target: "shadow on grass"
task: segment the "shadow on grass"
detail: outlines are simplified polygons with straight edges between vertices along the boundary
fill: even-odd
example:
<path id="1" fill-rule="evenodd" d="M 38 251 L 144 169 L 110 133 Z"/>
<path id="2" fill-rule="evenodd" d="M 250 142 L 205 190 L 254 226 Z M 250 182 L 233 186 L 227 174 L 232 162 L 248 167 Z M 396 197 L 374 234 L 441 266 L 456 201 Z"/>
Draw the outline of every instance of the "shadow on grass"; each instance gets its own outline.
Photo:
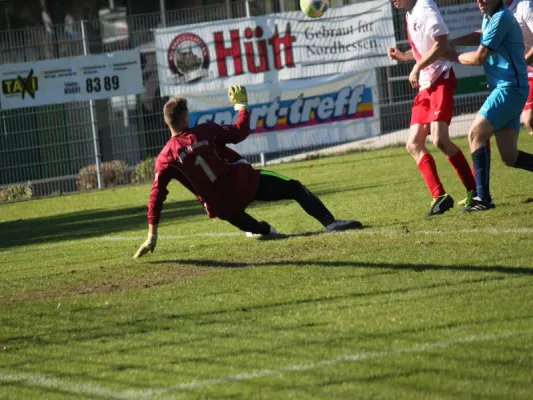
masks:
<path id="1" fill-rule="evenodd" d="M 165 326 L 165 321 L 156 319 L 159 327 L 164 326 L 165 337 L 154 337 L 154 330 L 149 329 L 139 330 L 136 340 L 125 345 L 121 342 L 119 347 L 103 346 L 99 349 L 93 347 L 89 363 L 92 368 L 108 372 L 97 377 L 86 372 L 87 368 L 80 361 L 83 356 L 51 352 L 47 355 L 32 353 L 31 360 L 18 361 L 3 365 L 10 370 L 23 369 L 32 363 L 62 365 L 66 362 L 82 367 L 66 371 L 56 370 L 52 374 L 58 378 L 72 379 L 74 377 L 89 381 L 125 385 L 131 388 L 146 389 L 146 382 L 133 381 L 129 375 L 117 375 L 116 371 L 127 371 L 156 374 L 174 381 L 175 377 L 172 366 L 186 367 L 179 373 L 183 381 L 198 381 L 198 376 L 196 370 L 204 365 L 208 368 L 234 368 L 244 356 L 270 359 L 279 357 L 295 359 L 290 365 L 298 364 L 300 359 L 295 349 L 305 349 L 309 352 L 316 346 L 322 349 L 331 347 L 331 355 L 324 357 L 336 360 L 340 351 L 342 355 L 356 354 L 365 350 L 375 339 L 388 340 L 393 347 L 396 339 L 409 340 L 414 346 L 420 342 L 432 342 L 426 336 L 431 333 L 447 332 L 454 329 L 463 328 L 481 330 L 488 324 L 497 323 L 504 324 L 530 321 L 532 316 L 526 315 L 521 317 L 487 318 L 474 318 L 468 321 L 456 321 L 410 327 L 386 327 L 370 332 L 349 332 L 337 333 L 325 336 L 311 336 L 296 340 L 307 328 L 330 327 L 330 323 L 316 324 L 297 324 L 289 322 L 282 326 L 276 325 L 261 324 L 261 335 L 283 332 L 289 337 L 285 340 L 273 340 L 268 347 L 260 341 L 256 344 L 250 345 L 250 338 L 257 332 L 245 328 L 242 332 L 238 331 L 217 329 L 196 332 L 183 335 L 169 333 L 180 328 L 173 326 Z M 405 364 L 397 374 L 379 371 L 369 376 L 335 377 L 333 381 L 324 379 L 312 380 L 310 384 L 302 383 L 275 384 L 275 388 L 310 389 L 315 396 L 317 387 L 346 383 L 352 381 L 378 381 L 392 377 L 408 376 L 412 370 Z M 155 364 L 149 360 L 145 362 L 127 362 L 145 354 L 147 348 L 154 348 L 154 355 L 162 357 Z M 478 352 L 477 357 L 472 353 L 463 358 L 477 366 L 487 362 L 487 354 Z M 234 340 L 244 339 L 240 345 L 230 346 L 210 347 L 212 342 L 217 339 Z M 449 359 L 463 361 L 462 357 L 455 358 L 441 352 L 425 352 L 426 357 L 435 358 L 436 362 Z M 450 374 L 458 379 L 467 375 L 479 381 L 483 381 L 483 374 L 460 372 Z M 180 351 L 180 347 L 198 347 L 202 350 L 192 354 Z M 497 353 L 492 356 L 498 358 L 495 365 L 503 367 L 516 365 L 516 361 L 507 363 L 499 363 L 501 356 Z M 92 341 L 90 337 L 81 339 L 77 335 L 70 337 L 69 343 Z M 131 333 L 127 331 L 108 339 L 115 340 Z M 39 342 L 40 347 L 54 344 L 47 341 Z M 231 325 L 231 321 L 218 321 L 218 324 Z M 338 350 L 341 344 L 351 350 Z M 358 343 L 357 349 L 352 347 L 354 343 Z M 507 346 L 503 346 L 501 351 L 505 352 Z M 297 331 L 300 335 L 290 334 Z M 382 350 L 387 351 L 388 345 Z M 243 370 L 249 369 L 242 365 Z M 222 376 L 228 375 L 221 371 Z"/>
<path id="2" fill-rule="evenodd" d="M 24 219 L 0 223 L 0 248 L 25 245 L 58 242 L 68 240 L 75 240 L 112 234 L 146 227 L 147 221 L 147 206 L 141 206 L 112 210 L 92 210 L 75 212 L 49 217 Z M 177 202 L 165 203 L 163 214 L 164 220 L 181 219 L 199 215 L 205 215 L 204 209 L 196 199 Z"/>
<path id="3" fill-rule="evenodd" d="M 496 273 L 526 275 L 533 275 L 533 267 L 484 266 L 478 265 L 444 265 L 432 264 L 392 263 L 357 262 L 337 261 L 294 261 L 290 260 L 252 263 L 222 261 L 214 260 L 198 260 L 177 259 L 175 260 L 168 260 L 150 261 L 151 264 L 167 264 L 172 263 L 200 267 L 225 268 L 264 267 L 283 266 L 307 266 L 330 267 L 347 267 L 377 269 L 404 270 L 412 270 L 417 272 L 430 271 L 487 272 Z M 320 233 L 308 233 L 307 236 Z"/>
<path id="4" fill-rule="evenodd" d="M 124 208 L 116 210 L 102 210 L 98 209 L 78 211 L 49 217 L 20 219 L 0 223 L 0 249 L 18 246 L 57 242 L 69 240 L 76 240 L 107 235 L 139 229 L 146 227 L 147 221 L 147 207 L 143 206 Z M 188 200 L 165 204 L 162 216 L 165 220 L 180 219 L 200 215 L 205 215 L 205 210 L 197 200 Z M 341 189 L 323 189 L 316 192 L 319 196 L 336 193 L 364 190 L 377 188 L 388 185 L 379 185 L 357 186 Z M 292 200 L 280 200 L 282 201 L 268 202 L 259 201 L 251 203 L 257 206 L 270 206 L 277 207 L 287 204 L 296 203 Z M 301 236 L 312 236 L 321 232 L 298 235 L 287 235 L 288 237 Z M 306 215 L 302 209 L 302 215 Z"/>
<path id="5" fill-rule="evenodd" d="M 388 304 L 400 302 L 410 306 L 423 298 L 435 298 L 435 292 L 413 298 L 391 300 L 390 295 L 420 293 L 429 289 L 456 288 L 458 294 L 464 285 L 479 284 L 505 279 L 498 276 L 480 279 L 469 279 L 457 282 L 445 282 L 374 291 L 375 292 L 355 292 L 336 295 L 325 295 L 316 297 L 287 300 L 259 301 L 252 304 L 234 305 L 226 307 L 217 305 L 213 309 L 175 312 L 164 312 L 145 314 L 123 321 L 107 320 L 100 308 L 93 308 L 92 313 L 98 312 L 110 324 L 96 325 L 92 322 L 89 326 L 61 328 L 51 326 L 46 332 L 12 336 L 5 339 L 3 343 L 33 343 L 41 345 L 57 345 L 96 340 L 113 340 L 132 334 L 149 334 L 152 342 L 154 332 L 168 332 L 187 321 L 197 325 L 211 322 L 215 325 L 231 323 L 219 317 L 235 314 L 242 316 L 254 311 L 276 310 L 283 307 L 293 307 L 302 305 L 357 300 L 357 303 L 349 303 L 350 308 L 384 303 Z M 400 327 L 392 332 L 388 331 L 361 334 L 359 338 L 396 338 L 402 334 L 426 333 L 432 330 L 448 330 L 460 327 L 482 325 L 495 322 L 528 321 L 533 320 L 533 314 L 516 316 L 476 318 L 469 320 L 447 321 L 429 326 Z M 199 334 L 181 341 L 182 345 L 196 343 L 200 340 L 211 340 L 215 337 L 232 337 L 223 331 L 211 332 L 205 337 Z M 261 333 L 303 329 L 303 325 L 290 323 L 286 326 L 261 327 Z M 308 338 L 302 340 L 302 344 L 308 345 L 321 343 L 322 339 L 316 340 Z M 131 348 L 146 348 L 145 344 L 139 344 L 139 339 Z M 106 354 L 114 350 L 102 349 L 98 354 Z M 157 344 L 171 344 L 176 342 L 165 340 Z M 372 299 L 369 304 L 365 299 Z M 351 332 L 348 338 L 353 339 Z M 521 287 L 529 287 L 525 284 Z"/>

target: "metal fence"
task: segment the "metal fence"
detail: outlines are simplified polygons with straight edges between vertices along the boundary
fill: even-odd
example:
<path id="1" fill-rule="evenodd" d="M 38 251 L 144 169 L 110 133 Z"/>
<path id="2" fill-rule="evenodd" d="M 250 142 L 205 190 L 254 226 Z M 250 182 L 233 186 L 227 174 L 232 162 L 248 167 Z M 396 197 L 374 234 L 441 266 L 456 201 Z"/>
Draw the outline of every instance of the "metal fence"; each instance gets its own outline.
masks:
<path id="1" fill-rule="evenodd" d="M 280 10 L 279 3 L 268 0 L 255 0 L 173 11 L 162 14 L 127 16 L 122 12 L 102 14 L 100 20 L 79 22 L 72 26 L 55 26 L 51 32 L 41 28 L 5 32 L 0 32 L 0 63 L 26 62 L 137 48 L 141 50 L 144 91 L 141 95 L 120 97 L 90 102 L 78 102 L 13 110 L 0 111 L 0 187 L 31 182 L 34 197 L 80 190 L 78 178 L 81 169 L 92 164 L 97 156 L 103 163 L 121 159 L 128 166 L 126 179 L 110 183 L 130 183 L 132 169 L 146 158 L 155 156 L 168 140 L 169 134 L 163 123 L 162 108 L 164 101 L 159 94 L 158 77 L 152 29 L 163 26 L 172 26 L 294 10 L 298 7 L 298 0 L 284 0 L 284 10 Z M 378 72 L 378 81 L 382 134 L 407 127 L 409 120 L 412 100 L 416 92 L 409 86 L 407 79 L 412 63 L 381 68 Z M 484 96 L 479 95 L 459 96 L 456 103 L 456 114 L 475 112 Z M 407 45 L 404 12 L 394 10 L 396 38 L 400 48 Z M 471 0 L 442 0 L 437 3 L 443 6 L 471 3 Z M 335 0 L 333 6 L 367 0 Z M 266 155 L 271 158 L 289 155 L 289 152 Z M 297 149 L 291 153 L 311 149 Z"/>

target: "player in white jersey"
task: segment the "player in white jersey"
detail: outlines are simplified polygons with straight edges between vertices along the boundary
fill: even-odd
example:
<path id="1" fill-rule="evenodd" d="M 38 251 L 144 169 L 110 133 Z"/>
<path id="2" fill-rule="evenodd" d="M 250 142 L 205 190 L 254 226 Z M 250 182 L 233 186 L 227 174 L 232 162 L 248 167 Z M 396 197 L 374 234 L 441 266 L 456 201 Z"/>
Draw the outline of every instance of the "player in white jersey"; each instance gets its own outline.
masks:
<path id="1" fill-rule="evenodd" d="M 527 63 L 529 86 L 530 87 L 528 99 L 522 113 L 521 119 L 524 124 L 529 130 L 531 135 L 533 132 L 533 1 L 525 0 L 505 0 L 505 3 L 517 20 L 521 28 L 524 38 L 526 63 Z"/>
<path id="2" fill-rule="evenodd" d="M 428 215 L 442 214 L 454 206 L 454 201 L 450 195 L 446 193 L 438 175 L 435 161 L 425 144 L 427 136 L 431 134 L 433 142 L 447 157 L 467 190 L 466 201 L 469 205 L 475 195 L 476 185 L 471 169 L 462 151 L 449 138 L 449 126 L 453 115 L 454 95 L 457 84 L 451 62 L 442 58 L 448 50 L 448 37 L 449 31 L 434 0 L 392 0 L 394 7 L 407 10 L 406 16 L 408 36 L 411 50 L 402 52 L 396 48 L 389 48 L 388 55 L 391 60 L 404 61 L 416 61 L 408 79 L 413 88 L 419 88 L 419 92 L 415 98 L 412 111 L 409 136 L 406 147 L 416 162 L 433 197 Z"/>

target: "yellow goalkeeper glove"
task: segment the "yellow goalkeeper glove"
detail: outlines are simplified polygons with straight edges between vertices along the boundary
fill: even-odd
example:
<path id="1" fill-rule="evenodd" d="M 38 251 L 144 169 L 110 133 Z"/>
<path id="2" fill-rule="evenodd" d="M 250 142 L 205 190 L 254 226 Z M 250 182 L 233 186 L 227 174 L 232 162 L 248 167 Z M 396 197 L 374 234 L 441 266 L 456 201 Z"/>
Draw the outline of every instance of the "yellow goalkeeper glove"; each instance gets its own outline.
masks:
<path id="1" fill-rule="evenodd" d="M 247 92 L 245 87 L 240 85 L 234 85 L 229 88 L 228 92 L 228 96 L 230 100 L 234 105 L 235 110 L 248 109 L 248 97 Z"/>
<path id="2" fill-rule="evenodd" d="M 156 246 L 157 242 L 157 235 L 152 235 L 154 234 L 149 233 L 147 238 L 145 242 L 140 246 L 138 250 L 134 256 L 135 259 L 141 257 L 147 253 L 150 252 L 154 253 L 153 252 Z"/>

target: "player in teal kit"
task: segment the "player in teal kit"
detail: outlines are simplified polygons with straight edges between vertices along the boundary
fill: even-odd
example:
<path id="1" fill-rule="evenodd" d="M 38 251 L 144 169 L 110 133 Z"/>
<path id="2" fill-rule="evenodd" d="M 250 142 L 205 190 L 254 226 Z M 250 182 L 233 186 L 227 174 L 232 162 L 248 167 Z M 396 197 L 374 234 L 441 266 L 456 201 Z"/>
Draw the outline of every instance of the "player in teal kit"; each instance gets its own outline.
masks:
<path id="1" fill-rule="evenodd" d="M 479 111 L 468 134 L 475 172 L 477 196 L 471 205 L 462 210 L 466 212 L 487 210 L 495 207 L 490 194 L 490 154 L 489 141 L 494 133 L 503 162 L 508 166 L 527 170 L 533 172 L 533 155 L 518 150 L 517 145 L 521 113 L 527 99 L 529 90 L 527 67 L 524 56 L 525 48 L 521 28 L 513 15 L 501 0 L 477 0 L 480 10 L 484 15 L 481 31 L 451 41 L 450 45 L 461 46 L 480 45 L 476 51 L 460 54 L 449 52 L 449 58 L 462 64 L 476 66 L 483 64 L 491 93 Z"/>

